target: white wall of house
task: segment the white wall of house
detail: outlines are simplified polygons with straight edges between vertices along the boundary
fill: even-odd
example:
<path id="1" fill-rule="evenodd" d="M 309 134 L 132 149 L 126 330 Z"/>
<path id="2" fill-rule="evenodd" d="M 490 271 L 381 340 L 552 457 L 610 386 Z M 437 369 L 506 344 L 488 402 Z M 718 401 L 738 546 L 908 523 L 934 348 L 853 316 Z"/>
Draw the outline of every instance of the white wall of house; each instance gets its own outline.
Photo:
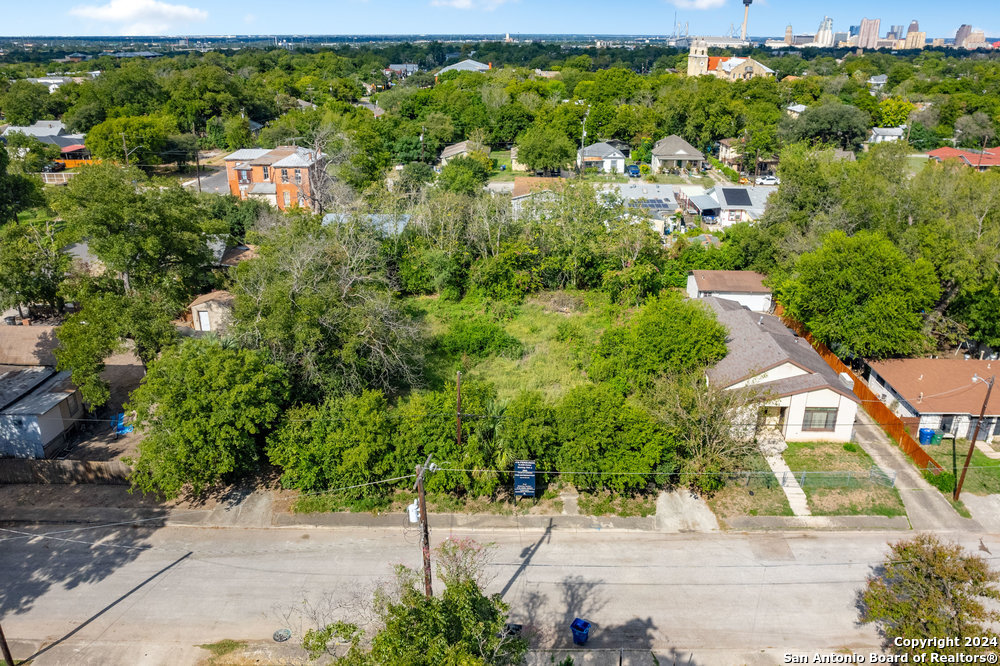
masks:
<path id="1" fill-rule="evenodd" d="M 814 391 L 788 396 L 784 435 L 786 441 L 822 441 L 845 442 L 851 441 L 858 406 L 856 402 L 830 389 L 822 389 Z M 804 427 L 806 410 L 810 408 L 833 408 L 837 410 L 834 430 L 809 430 Z"/>
<path id="2" fill-rule="evenodd" d="M 622 158 L 611 158 L 603 160 L 602 170 L 607 173 L 615 173 L 620 174 L 624 173 L 625 165 L 625 160 Z"/>

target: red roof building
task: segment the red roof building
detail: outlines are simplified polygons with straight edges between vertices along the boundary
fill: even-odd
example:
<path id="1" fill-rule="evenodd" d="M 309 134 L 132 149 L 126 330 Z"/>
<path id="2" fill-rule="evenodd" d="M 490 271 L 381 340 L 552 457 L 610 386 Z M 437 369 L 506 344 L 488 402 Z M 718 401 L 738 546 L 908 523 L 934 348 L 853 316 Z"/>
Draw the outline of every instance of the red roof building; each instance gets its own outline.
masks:
<path id="1" fill-rule="evenodd" d="M 988 148 L 984 151 L 958 149 L 950 147 L 944 147 L 929 152 L 928 157 L 939 162 L 954 159 L 981 171 L 994 167 L 1000 166 L 1000 147 Z"/>

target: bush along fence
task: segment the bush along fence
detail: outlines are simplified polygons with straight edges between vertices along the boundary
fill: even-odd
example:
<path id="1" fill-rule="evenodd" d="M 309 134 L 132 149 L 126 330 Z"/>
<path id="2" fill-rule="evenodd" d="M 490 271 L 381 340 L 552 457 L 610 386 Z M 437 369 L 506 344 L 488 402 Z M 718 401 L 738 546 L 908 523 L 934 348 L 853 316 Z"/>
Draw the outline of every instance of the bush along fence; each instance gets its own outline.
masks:
<path id="1" fill-rule="evenodd" d="M 845 374 L 853 380 L 854 384 L 853 390 L 865 411 L 899 446 L 921 470 L 929 470 L 935 475 L 942 473 L 945 469 L 929 455 L 909 433 L 903 421 L 878 399 L 863 380 L 859 377 L 828 348 L 814 339 L 801 323 L 783 316 L 778 310 L 784 323 L 808 341 L 822 358 L 835 372 Z"/>

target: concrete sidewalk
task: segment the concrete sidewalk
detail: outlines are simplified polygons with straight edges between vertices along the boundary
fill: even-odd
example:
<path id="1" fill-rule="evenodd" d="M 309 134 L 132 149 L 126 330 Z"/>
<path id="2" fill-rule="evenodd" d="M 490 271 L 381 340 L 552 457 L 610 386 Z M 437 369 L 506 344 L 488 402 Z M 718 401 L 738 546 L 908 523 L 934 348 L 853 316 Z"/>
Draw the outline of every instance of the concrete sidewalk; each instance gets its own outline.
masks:
<path id="1" fill-rule="evenodd" d="M 906 455 L 864 411 L 859 410 L 855 427 L 855 440 L 882 470 L 896 470 L 895 486 L 905 507 L 911 526 L 916 530 L 963 530 L 978 531 L 983 529 L 979 522 L 961 517 L 942 493 L 928 483 Z"/>

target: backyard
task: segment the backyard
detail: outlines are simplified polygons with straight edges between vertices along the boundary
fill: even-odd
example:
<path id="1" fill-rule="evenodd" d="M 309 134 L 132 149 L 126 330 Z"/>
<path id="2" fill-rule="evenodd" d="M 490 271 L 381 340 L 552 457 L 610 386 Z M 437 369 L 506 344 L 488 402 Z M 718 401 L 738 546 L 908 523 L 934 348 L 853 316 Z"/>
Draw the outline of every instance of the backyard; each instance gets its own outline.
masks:
<path id="1" fill-rule="evenodd" d="M 973 456 L 963 485 L 962 492 L 978 495 L 987 495 L 1000 493 L 1000 460 L 991 459 L 977 448 L 973 452 Z M 955 465 L 960 476 L 969 448 L 969 441 L 964 439 L 946 440 L 936 445 L 927 445 L 923 447 L 928 454 L 949 473 L 953 470 L 953 453 L 952 440 L 955 445 Z"/>

